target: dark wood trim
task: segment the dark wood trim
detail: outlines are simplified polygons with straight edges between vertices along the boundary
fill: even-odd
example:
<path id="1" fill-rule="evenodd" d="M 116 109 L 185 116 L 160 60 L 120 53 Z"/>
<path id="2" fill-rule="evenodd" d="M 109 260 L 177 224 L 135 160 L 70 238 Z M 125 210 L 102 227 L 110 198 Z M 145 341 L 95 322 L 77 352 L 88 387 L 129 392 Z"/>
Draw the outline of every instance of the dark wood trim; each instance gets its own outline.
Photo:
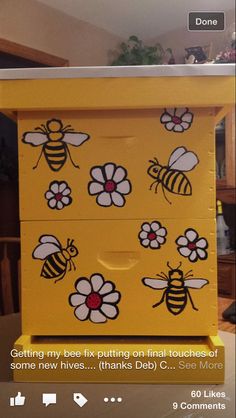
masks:
<path id="1" fill-rule="evenodd" d="M 234 251 L 233 253 L 225 255 L 221 255 L 217 257 L 218 261 L 219 262 L 223 263 L 236 264 L 236 254 Z"/>
<path id="2" fill-rule="evenodd" d="M 39 50 L 26 46 L 17 43 L 4 39 L 0 38 L 0 52 L 2 52 L 37 62 L 41 64 L 47 65 L 51 67 L 58 67 L 69 66 L 69 61 L 63 58 L 49 54 Z"/>
<path id="3" fill-rule="evenodd" d="M 217 179 L 216 181 L 216 185 L 217 189 L 225 189 L 227 187 L 226 180 L 227 179 L 223 178 L 221 179 Z"/>
<path id="4" fill-rule="evenodd" d="M 218 324 L 219 330 L 220 330 L 236 334 L 236 330 L 235 325 L 223 319 L 222 314 L 234 301 L 234 299 L 233 298 L 229 299 L 230 298 L 219 297 L 218 300 Z"/>
<path id="5" fill-rule="evenodd" d="M 224 203 L 229 204 L 236 204 L 236 189 L 232 187 L 228 187 L 222 184 L 219 184 L 219 183 L 218 179 L 217 181 L 216 198 Z"/>

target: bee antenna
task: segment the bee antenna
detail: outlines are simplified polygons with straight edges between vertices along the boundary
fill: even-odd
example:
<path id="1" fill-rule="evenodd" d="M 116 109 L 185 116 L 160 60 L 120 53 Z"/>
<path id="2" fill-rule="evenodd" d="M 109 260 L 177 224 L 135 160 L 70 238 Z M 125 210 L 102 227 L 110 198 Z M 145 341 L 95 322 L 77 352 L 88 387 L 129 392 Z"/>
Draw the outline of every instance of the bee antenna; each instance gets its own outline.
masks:
<path id="1" fill-rule="evenodd" d="M 153 164 L 159 164 L 158 161 L 158 160 L 155 156 L 153 160 L 149 160 L 149 162 L 151 162 Z"/>
<path id="2" fill-rule="evenodd" d="M 62 132 L 70 132 L 74 131 L 73 127 L 72 129 L 70 123 L 69 125 L 67 125 L 62 128 Z"/>
<path id="3" fill-rule="evenodd" d="M 177 266 L 177 270 L 182 266 L 182 262 L 180 260 L 180 263 L 178 267 Z"/>
<path id="4" fill-rule="evenodd" d="M 74 239 L 73 239 L 71 240 L 70 241 L 70 245 L 73 245 Z"/>
<path id="5" fill-rule="evenodd" d="M 185 278 L 193 277 L 193 274 L 187 274 L 186 273 Z"/>
<path id="6" fill-rule="evenodd" d="M 173 270 L 173 269 L 170 265 L 168 260 L 167 264 L 167 268 L 168 267 L 171 269 L 169 270 Z"/>

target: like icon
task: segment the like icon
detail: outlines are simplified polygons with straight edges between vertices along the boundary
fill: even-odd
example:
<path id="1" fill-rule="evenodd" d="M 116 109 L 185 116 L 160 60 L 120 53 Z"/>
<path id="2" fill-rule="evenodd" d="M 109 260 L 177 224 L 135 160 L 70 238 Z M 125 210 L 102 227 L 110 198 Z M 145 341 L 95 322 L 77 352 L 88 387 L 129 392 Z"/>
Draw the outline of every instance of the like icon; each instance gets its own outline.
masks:
<path id="1" fill-rule="evenodd" d="M 21 392 L 18 392 L 17 396 L 13 397 L 10 397 L 10 406 L 24 406 L 25 402 L 25 396 L 23 396 L 22 397 Z"/>

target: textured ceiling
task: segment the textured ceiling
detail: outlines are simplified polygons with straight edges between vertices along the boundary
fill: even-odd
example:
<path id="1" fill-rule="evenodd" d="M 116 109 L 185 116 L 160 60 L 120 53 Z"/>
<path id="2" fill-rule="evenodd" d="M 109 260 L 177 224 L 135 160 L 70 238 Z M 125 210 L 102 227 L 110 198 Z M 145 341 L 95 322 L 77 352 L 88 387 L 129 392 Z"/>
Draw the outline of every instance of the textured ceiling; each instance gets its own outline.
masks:
<path id="1" fill-rule="evenodd" d="M 189 11 L 226 11 L 234 8 L 234 0 L 36 0 L 63 12 L 80 20 L 86 21 L 115 34 L 125 38 L 132 34 L 134 34 L 144 39 L 153 38 L 162 33 L 182 27 L 185 27 L 187 23 L 187 16 Z"/>

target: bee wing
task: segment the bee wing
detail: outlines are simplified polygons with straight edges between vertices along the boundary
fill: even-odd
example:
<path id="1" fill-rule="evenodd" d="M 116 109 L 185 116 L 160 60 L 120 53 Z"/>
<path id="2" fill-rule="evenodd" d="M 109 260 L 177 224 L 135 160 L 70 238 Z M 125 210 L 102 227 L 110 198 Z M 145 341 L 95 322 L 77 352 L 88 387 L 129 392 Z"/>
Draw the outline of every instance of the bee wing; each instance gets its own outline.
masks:
<path id="1" fill-rule="evenodd" d="M 54 253 L 60 251 L 60 248 L 54 244 L 50 243 L 45 243 L 37 246 L 33 252 L 32 257 L 38 259 L 44 259 L 48 257 L 49 255 Z"/>
<path id="2" fill-rule="evenodd" d="M 52 243 L 56 245 L 60 248 L 61 248 L 61 245 L 57 238 L 55 236 L 47 235 L 43 235 L 39 238 L 39 242 L 44 244 L 45 243 Z"/>
<path id="3" fill-rule="evenodd" d="M 170 156 L 169 160 L 168 165 L 170 168 L 185 152 L 186 154 L 187 149 L 184 147 L 179 147 L 175 149 Z"/>
<path id="4" fill-rule="evenodd" d="M 191 171 L 199 162 L 199 160 L 196 154 L 191 151 L 189 151 L 184 147 L 179 147 L 174 150 L 170 157 L 168 164 L 171 169 L 175 169 L 181 171 Z"/>
<path id="5" fill-rule="evenodd" d="M 145 285 L 154 289 L 163 289 L 167 287 L 168 287 L 168 281 L 159 279 L 152 278 L 146 277 L 142 279 L 142 280 L 144 284 Z"/>
<path id="6" fill-rule="evenodd" d="M 88 134 L 80 132 L 69 132 L 65 133 L 62 141 L 63 141 L 71 145 L 75 146 L 79 146 L 84 142 L 90 138 L 90 137 Z"/>
<path id="7" fill-rule="evenodd" d="M 188 279 L 184 280 L 184 286 L 189 288 L 198 289 L 202 288 L 203 287 L 210 282 L 206 279 L 196 278 L 193 279 Z"/>
<path id="8" fill-rule="evenodd" d="M 38 146 L 43 144 L 48 141 L 46 134 L 37 132 L 27 132 L 23 134 L 22 142 L 30 144 L 33 146 Z"/>

